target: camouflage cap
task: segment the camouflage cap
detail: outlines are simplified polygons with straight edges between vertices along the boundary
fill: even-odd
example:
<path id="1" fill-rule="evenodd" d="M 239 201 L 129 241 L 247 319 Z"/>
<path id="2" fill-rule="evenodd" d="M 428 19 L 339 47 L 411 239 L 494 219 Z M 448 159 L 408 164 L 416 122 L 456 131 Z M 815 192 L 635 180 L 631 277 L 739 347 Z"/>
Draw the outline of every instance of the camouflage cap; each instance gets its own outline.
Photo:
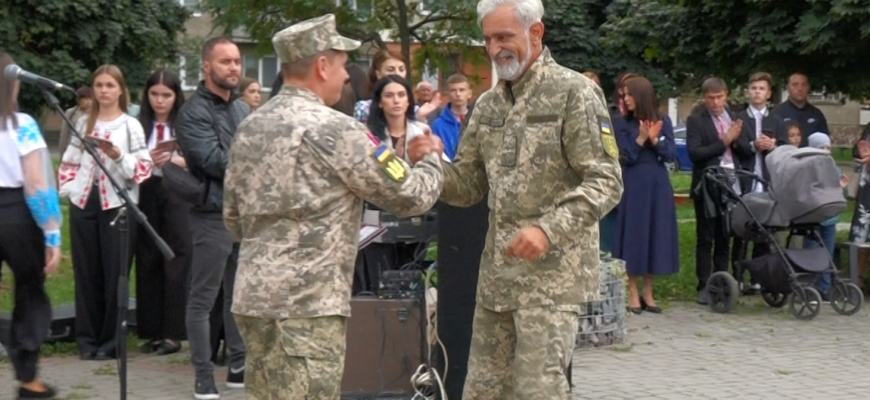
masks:
<path id="1" fill-rule="evenodd" d="M 360 48 L 361 42 L 341 36 L 337 33 L 335 16 L 331 13 L 322 16 L 300 22 L 289 27 L 277 33 L 272 39 L 273 46 L 282 63 L 292 63 L 327 50 L 350 51 Z"/>

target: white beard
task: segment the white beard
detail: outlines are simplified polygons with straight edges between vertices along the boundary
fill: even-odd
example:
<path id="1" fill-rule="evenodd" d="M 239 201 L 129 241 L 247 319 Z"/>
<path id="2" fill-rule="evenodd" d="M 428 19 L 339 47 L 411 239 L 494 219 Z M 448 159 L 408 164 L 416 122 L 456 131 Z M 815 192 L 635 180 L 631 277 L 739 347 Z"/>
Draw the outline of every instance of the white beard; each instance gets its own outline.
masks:
<path id="1" fill-rule="evenodd" d="M 517 53 L 507 50 L 503 50 L 498 53 L 492 62 L 499 79 L 508 81 L 512 81 L 518 79 L 529 63 L 531 54 L 530 37 L 527 32 L 526 36 L 527 46 L 527 53 L 525 59 L 521 62 L 519 61 Z M 509 57 L 507 64 L 503 65 L 498 64 L 496 60 L 504 57 Z"/>

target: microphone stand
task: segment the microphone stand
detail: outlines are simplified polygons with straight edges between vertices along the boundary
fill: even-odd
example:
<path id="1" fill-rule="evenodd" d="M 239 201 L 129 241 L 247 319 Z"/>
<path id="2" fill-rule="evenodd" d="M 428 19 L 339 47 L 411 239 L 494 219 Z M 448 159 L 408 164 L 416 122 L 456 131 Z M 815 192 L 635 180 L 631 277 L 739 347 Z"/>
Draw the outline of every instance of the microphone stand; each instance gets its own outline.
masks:
<path id="1" fill-rule="evenodd" d="M 92 158 L 108 179 L 115 191 L 122 198 L 122 205 L 115 219 L 111 222 L 111 226 L 116 227 L 121 238 L 119 247 L 120 258 L 118 267 L 120 272 L 117 289 L 118 297 L 118 309 L 119 315 L 116 335 L 117 345 L 116 355 L 118 362 L 118 368 L 120 384 L 120 400 L 126 400 L 127 396 L 127 317 L 129 305 L 129 282 L 127 261 L 129 252 L 129 237 L 128 232 L 130 213 L 140 225 L 144 227 L 160 251 L 168 261 L 176 257 L 174 253 L 148 222 L 146 217 L 130 197 L 126 189 L 120 185 L 102 162 L 93 144 L 85 140 L 82 134 L 76 130 L 75 126 L 67 117 L 50 88 L 39 86 L 46 101 L 63 119 L 70 127 L 69 132 L 80 140 L 85 150 Z"/>

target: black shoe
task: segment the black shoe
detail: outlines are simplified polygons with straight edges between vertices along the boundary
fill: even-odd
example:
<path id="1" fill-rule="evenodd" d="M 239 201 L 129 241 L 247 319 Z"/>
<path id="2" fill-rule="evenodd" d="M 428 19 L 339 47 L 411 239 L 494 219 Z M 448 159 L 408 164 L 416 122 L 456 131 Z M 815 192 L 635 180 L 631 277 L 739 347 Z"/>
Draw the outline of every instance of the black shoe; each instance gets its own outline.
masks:
<path id="1" fill-rule="evenodd" d="M 709 305 L 709 295 L 705 288 L 703 289 L 698 292 L 696 302 L 697 303 L 701 305 Z"/>
<path id="2" fill-rule="evenodd" d="M 237 369 L 230 367 L 228 369 L 227 383 L 226 384 L 228 388 L 235 389 L 241 389 L 245 388 L 245 384 L 244 380 L 245 376 L 245 368 L 243 365 L 241 368 Z"/>
<path id="3" fill-rule="evenodd" d="M 56 390 L 48 385 L 45 385 L 45 391 L 38 392 L 29 390 L 23 387 L 19 387 L 17 400 L 21 400 L 50 399 L 54 399 L 56 395 Z"/>
<path id="4" fill-rule="evenodd" d="M 197 377 L 195 385 L 194 398 L 198 400 L 215 400 L 220 399 L 220 395 L 215 385 L 213 377 L 209 376 L 205 376 L 203 377 Z"/>
<path id="5" fill-rule="evenodd" d="M 116 358 L 115 352 L 104 352 L 100 351 L 102 352 L 97 352 L 93 360 L 102 361 L 117 359 Z"/>
<path id="6" fill-rule="evenodd" d="M 164 343 L 164 341 L 155 339 L 145 343 L 140 346 L 140 352 L 144 354 L 148 354 L 153 352 L 159 349 Z"/>
<path id="7" fill-rule="evenodd" d="M 641 308 L 645 311 L 656 314 L 660 314 L 662 313 L 662 309 L 660 307 L 656 306 L 650 306 L 647 304 L 643 298 L 640 299 L 641 303 Z"/>
<path id="8" fill-rule="evenodd" d="M 159 356 L 167 355 L 176 353 L 181 350 L 181 346 L 180 342 L 173 342 L 169 340 L 164 340 L 156 350 L 156 354 Z"/>
<path id="9" fill-rule="evenodd" d="M 95 358 L 96 354 L 92 352 L 84 352 L 80 354 L 80 360 L 88 361 L 96 359 Z"/>

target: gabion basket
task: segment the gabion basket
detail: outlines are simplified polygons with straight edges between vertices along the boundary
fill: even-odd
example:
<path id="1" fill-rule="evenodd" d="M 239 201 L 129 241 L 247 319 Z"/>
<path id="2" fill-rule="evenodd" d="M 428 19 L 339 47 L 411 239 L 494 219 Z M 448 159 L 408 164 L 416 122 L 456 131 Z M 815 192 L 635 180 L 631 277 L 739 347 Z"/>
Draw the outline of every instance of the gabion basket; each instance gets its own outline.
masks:
<path id="1" fill-rule="evenodd" d="M 599 276 L 600 292 L 600 299 L 581 304 L 581 315 L 579 319 L 579 328 L 575 345 L 578 349 L 588 349 L 624 343 L 627 337 L 626 310 L 626 294 L 627 278 L 625 272 L 625 264 L 623 260 L 613 258 L 608 254 L 602 254 L 600 261 L 600 272 Z"/>

